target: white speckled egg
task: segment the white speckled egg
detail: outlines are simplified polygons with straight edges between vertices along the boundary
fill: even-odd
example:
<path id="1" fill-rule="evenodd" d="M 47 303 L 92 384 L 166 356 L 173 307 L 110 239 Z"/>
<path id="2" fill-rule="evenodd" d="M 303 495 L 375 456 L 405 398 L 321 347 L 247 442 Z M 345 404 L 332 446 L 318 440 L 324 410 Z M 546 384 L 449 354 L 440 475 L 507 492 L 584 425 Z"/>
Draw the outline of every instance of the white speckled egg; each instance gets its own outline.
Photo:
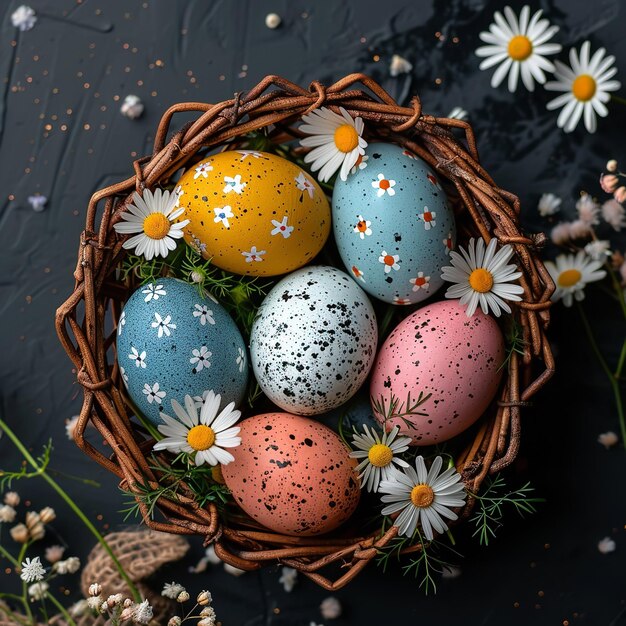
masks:
<path id="1" fill-rule="evenodd" d="M 448 254 L 454 246 L 456 232 L 454 216 L 436 175 L 423 160 L 394 144 L 375 143 L 369 145 L 359 169 L 345 181 L 337 178 L 332 199 L 333 226 L 336 243 L 344 264 L 361 287 L 373 296 L 389 303 L 404 305 L 417 303 L 431 296 L 442 286 L 441 269 L 448 264 Z"/>
<path id="2" fill-rule="evenodd" d="M 225 309 L 207 294 L 202 298 L 197 287 L 173 278 L 162 278 L 155 282 L 143 285 L 133 293 L 126 303 L 118 323 L 117 336 L 117 357 L 122 377 L 131 398 L 140 412 L 156 424 L 161 424 L 160 411 L 175 417 L 171 407 L 171 400 L 175 399 L 182 404 L 186 394 L 201 400 L 204 392 L 212 390 L 221 395 L 223 405 L 232 401 L 239 405 L 244 396 L 248 378 L 248 368 L 245 343 L 236 325 Z"/>
<path id="3" fill-rule="evenodd" d="M 252 328 L 250 346 L 253 369 L 259 385 L 269 399 L 284 410 L 301 415 L 313 415 L 326 412 L 342 404 L 353 396 L 366 379 L 374 359 L 377 342 L 377 328 L 374 310 L 367 297 L 346 274 L 332 267 L 312 266 L 297 271 L 282 279 L 269 293 L 259 309 Z"/>

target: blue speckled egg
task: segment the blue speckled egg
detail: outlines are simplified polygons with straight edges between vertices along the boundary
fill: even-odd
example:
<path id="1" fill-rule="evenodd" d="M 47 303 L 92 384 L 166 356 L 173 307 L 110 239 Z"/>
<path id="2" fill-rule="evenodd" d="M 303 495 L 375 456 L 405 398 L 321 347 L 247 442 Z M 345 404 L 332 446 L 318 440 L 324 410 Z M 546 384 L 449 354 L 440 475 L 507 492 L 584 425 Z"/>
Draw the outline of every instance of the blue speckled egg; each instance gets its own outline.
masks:
<path id="1" fill-rule="evenodd" d="M 317 415 L 316 419 L 339 434 L 340 428 L 339 429 L 340 422 L 344 437 L 351 441 L 353 429 L 363 433 L 363 426 L 365 425 L 378 431 L 382 428 L 376 419 L 370 401 L 368 392 L 359 391 L 355 397 L 345 404 L 329 412 L 322 415 Z"/>
<path id="2" fill-rule="evenodd" d="M 391 144 L 375 143 L 369 145 L 359 169 L 345 181 L 337 179 L 332 200 L 334 234 L 343 263 L 361 287 L 373 296 L 387 302 L 402 305 L 417 303 L 431 296 L 442 286 L 441 268 L 449 264 L 448 257 L 456 238 L 456 232 L 454 216 L 437 177 L 424 161 L 401 147 Z"/>
<path id="3" fill-rule="evenodd" d="M 236 325 L 223 307 L 209 293 L 203 298 L 195 286 L 173 278 L 162 278 L 155 282 L 144 285 L 134 292 L 125 305 L 118 324 L 117 355 L 121 373 L 130 397 L 142 414 L 156 424 L 161 424 L 160 411 L 175 417 L 170 401 L 174 399 L 182 404 L 186 394 L 196 398 L 199 405 L 205 391 L 212 390 L 222 395 L 222 406 L 232 401 L 239 405 L 244 396 L 248 379 L 248 360 L 244 341 Z"/>

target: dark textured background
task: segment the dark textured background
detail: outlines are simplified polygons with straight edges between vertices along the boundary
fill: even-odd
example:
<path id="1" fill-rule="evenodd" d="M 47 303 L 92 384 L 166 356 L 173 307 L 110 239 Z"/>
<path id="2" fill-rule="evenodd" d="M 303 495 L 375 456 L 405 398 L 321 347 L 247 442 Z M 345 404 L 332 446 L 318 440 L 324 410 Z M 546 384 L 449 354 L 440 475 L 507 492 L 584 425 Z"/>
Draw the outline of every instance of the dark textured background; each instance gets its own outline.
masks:
<path id="1" fill-rule="evenodd" d="M 88 199 L 96 189 L 130 175 L 134 158 L 150 152 L 153 133 L 162 112 L 181 99 L 217 102 L 251 86 L 268 73 L 279 74 L 305 86 L 314 78 L 329 82 L 355 70 L 370 73 L 401 101 L 418 91 L 426 113 L 445 114 L 456 104 L 468 109 L 484 163 L 501 186 L 521 195 L 529 229 L 542 228 L 534 206 L 544 190 L 562 195 L 569 215 L 580 188 L 598 194 L 597 176 L 608 156 L 624 157 L 623 136 L 626 109 L 615 104 L 594 137 L 579 129 L 568 137 L 555 128 L 556 115 L 545 112 L 546 92 L 512 94 L 489 86 L 490 72 L 480 73 L 474 51 L 500 2 L 483 0 L 287 1 L 32 0 L 40 19 L 33 30 L 18 34 L 9 19 L 18 2 L 1 2 L 0 121 L 0 413 L 36 451 L 51 436 L 55 444 L 53 466 L 65 472 L 98 480 L 102 486 L 94 490 L 68 479 L 59 479 L 103 530 L 123 527 L 116 481 L 83 456 L 65 437 L 64 421 L 79 410 L 80 396 L 69 362 L 58 343 L 53 328 L 54 311 L 71 290 L 77 247 Z M 608 389 L 592 359 L 574 313 L 556 309 L 552 334 L 561 367 L 552 385 L 537 397 L 534 409 L 525 412 L 523 450 L 508 478 L 513 485 L 530 479 L 547 502 L 536 516 L 521 521 L 512 517 L 488 549 L 479 549 L 466 531 L 458 534 L 463 576 L 441 584 L 437 596 L 425 598 L 414 581 L 394 572 L 384 577 L 374 566 L 338 595 L 344 606 L 344 617 L 336 624 L 467 624 L 471 625 L 562 624 L 616 625 L 626 623 L 624 577 L 626 502 L 623 480 L 626 457 L 623 448 L 606 451 L 595 442 L 598 432 L 618 429 Z M 323 622 L 316 608 L 327 593 L 302 580 L 292 595 L 283 592 L 276 570 L 233 579 L 216 566 L 196 579 L 185 572 L 203 552 L 197 542 L 190 557 L 158 580 L 185 580 L 191 590 L 212 589 L 219 617 L 226 624 L 308 625 L 311 620 Z M 565 49 L 590 37 L 594 48 L 604 45 L 625 70 L 624 3 L 618 0 L 532 2 L 561 27 L 559 38 Z M 93 541 L 41 482 L 17 486 L 36 508 L 52 502 L 60 514 L 54 526 L 77 554 L 84 556 Z M 624 324 L 596 294 L 590 313 L 600 319 L 602 344 L 614 360 Z M 146 103 L 146 115 L 133 123 L 119 114 L 120 103 L 129 92 L 139 94 Z M 390 79 L 387 66 L 393 53 L 403 54 L 415 65 L 411 75 Z M 16 467 L 20 462 L 5 437 L 0 442 L 0 464 Z M 596 542 L 607 534 L 616 538 L 618 551 L 604 556 L 597 551 Z M 50 198 L 44 213 L 34 213 L 26 199 L 37 192 Z M 281 29 L 267 30 L 263 18 L 271 10 L 283 16 Z M 16 576 L 0 573 L 0 590 L 9 589 Z M 71 579 L 63 581 L 74 591 L 78 585 Z"/>

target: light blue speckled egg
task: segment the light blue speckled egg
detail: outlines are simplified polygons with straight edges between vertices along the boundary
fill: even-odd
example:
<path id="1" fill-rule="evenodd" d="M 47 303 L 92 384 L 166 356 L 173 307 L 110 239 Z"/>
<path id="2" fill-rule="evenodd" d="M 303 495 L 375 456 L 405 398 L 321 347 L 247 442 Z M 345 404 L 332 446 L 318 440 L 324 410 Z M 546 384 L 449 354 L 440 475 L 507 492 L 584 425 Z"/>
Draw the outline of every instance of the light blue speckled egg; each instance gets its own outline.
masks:
<path id="1" fill-rule="evenodd" d="M 373 296 L 387 302 L 402 305 L 417 303 L 431 296 L 442 286 L 441 268 L 449 264 L 448 257 L 456 239 L 456 232 L 454 216 L 436 175 L 424 161 L 401 147 L 391 144 L 375 143 L 368 146 L 359 169 L 344 181 L 338 178 L 333 193 L 332 206 L 334 234 L 340 255 L 349 273 L 363 289 Z"/>
<path id="2" fill-rule="evenodd" d="M 359 391 L 355 397 L 345 404 L 325 414 L 316 416 L 316 419 L 339 434 L 341 424 L 341 429 L 345 438 L 351 440 L 354 428 L 359 432 L 363 432 L 363 426 L 366 425 L 375 430 L 380 432 L 381 426 L 374 416 L 369 397 L 368 392 Z"/>
<path id="3" fill-rule="evenodd" d="M 162 278 L 155 282 L 144 285 L 134 292 L 125 305 L 118 324 L 117 355 L 119 366 L 130 397 L 142 414 L 156 424 L 161 424 L 160 412 L 176 417 L 170 406 L 173 398 L 183 405 L 185 394 L 195 397 L 199 406 L 205 392 L 211 389 L 222 396 L 222 406 L 232 401 L 238 405 L 244 397 L 248 379 L 248 360 L 244 341 L 236 325 L 223 307 L 209 293 L 203 298 L 195 286 L 173 278 Z"/>

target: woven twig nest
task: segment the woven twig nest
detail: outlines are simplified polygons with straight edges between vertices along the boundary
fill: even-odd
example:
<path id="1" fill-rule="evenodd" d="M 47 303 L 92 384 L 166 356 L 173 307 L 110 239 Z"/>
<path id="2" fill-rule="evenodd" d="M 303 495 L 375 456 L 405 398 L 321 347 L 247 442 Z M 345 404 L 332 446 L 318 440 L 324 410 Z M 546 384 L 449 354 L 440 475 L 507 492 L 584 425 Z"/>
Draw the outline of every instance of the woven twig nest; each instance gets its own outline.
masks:
<path id="1" fill-rule="evenodd" d="M 520 444 L 520 410 L 553 374 L 553 358 L 544 333 L 549 321 L 550 299 L 554 286 L 538 255 L 544 237 L 524 235 L 519 224 L 520 203 L 516 196 L 498 187 L 479 162 L 474 136 L 468 122 L 423 114 L 419 98 L 414 97 L 409 108 L 400 106 L 377 84 L 365 75 L 353 74 L 327 88 L 315 81 L 308 91 L 276 76 L 267 77 L 251 90 L 219 104 L 185 103 L 172 106 L 164 115 L 157 130 L 152 154 L 134 162 L 134 176 L 94 193 L 87 210 L 86 225 L 80 240 L 74 293 L 57 311 L 56 324 L 61 342 L 71 358 L 84 391 L 84 400 L 74 439 L 88 455 L 119 477 L 122 489 L 138 495 L 137 485 L 157 487 L 161 473 L 145 460 L 155 442 L 131 420 L 134 411 L 126 395 L 114 356 L 115 328 L 122 307 L 134 285 L 123 285 L 116 279 L 116 270 L 125 257 L 121 239 L 112 228 L 135 191 L 166 186 L 177 172 L 200 159 L 199 150 L 246 147 L 247 134 L 264 128 L 271 142 L 286 143 L 302 135 L 296 128 L 302 116 L 324 105 L 337 112 L 340 106 L 366 122 L 369 141 L 385 141 L 398 144 L 425 160 L 442 178 L 454 209 L 461 243 L 475 236 L 513 246 L 524 292 L 522 302 L 512 303 L 514 319 L 523 331 L 523 355 L 512 350 L 495 409 L 486 413 L 475 428 L 474 440 L 455 459 L 468 491 L 476 492 L 487 475 L 499 472 L 515 459 Z M 154 519 L 142 498 L 136 497 L 139 509 L 148 527 L 165 532 L 204 536 L 224 561 L 243 570 L 255 570 L 263 564 L 279 561 L 302 572 L 328 590 L 343 587 L 397 535 L 396 527 L 363 536 L 352 534 L 357 523 L 325 537 L 295 537 L 281 535 L 244 520 L 225 524 L 213 502 L 199 507 L 191 490 L 182 485 L 175 499 L 160 498 L 161 519 Z M 106 453 L 88 442 L 83 434 L 91 421 L 109 448 Z M 167 137 L 175 114 L 199 113 L 197 119 Z M 321 570 L 334 563 L 346 569 L 334 580 Z M 468 513 L 473 500 L 469 498 L 465 508 Z"/>

